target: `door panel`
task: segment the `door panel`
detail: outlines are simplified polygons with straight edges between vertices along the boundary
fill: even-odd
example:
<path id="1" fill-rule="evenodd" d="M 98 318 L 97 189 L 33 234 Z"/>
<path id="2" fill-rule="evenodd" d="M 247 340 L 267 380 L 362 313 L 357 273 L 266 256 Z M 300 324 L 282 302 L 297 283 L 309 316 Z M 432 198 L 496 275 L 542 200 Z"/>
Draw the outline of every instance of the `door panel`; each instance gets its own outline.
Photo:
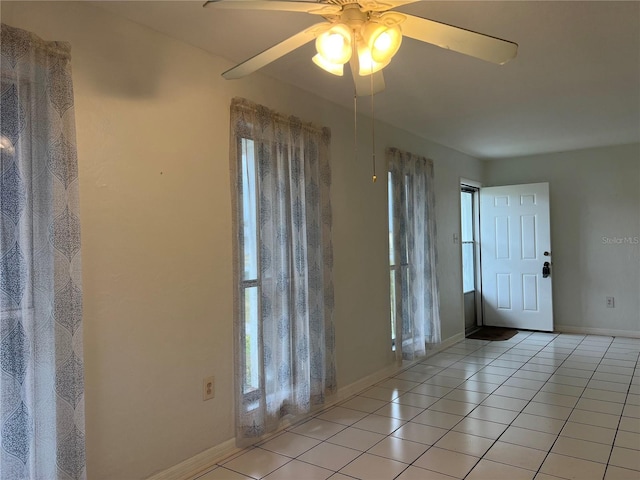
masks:
<path id="1" fill-rule="evenodd" d="M 480 192 L 480 212 L 482 289 L 484 320 L 485 325 L 548 331 L 553 331 L 552 276 L 543 278 L 542 269 L 545 261 L 551 261 L 549 198 L 549 183 L 518 185 L 484 188 Z M 548 257 L 543 254 L 549 252 Z"/>

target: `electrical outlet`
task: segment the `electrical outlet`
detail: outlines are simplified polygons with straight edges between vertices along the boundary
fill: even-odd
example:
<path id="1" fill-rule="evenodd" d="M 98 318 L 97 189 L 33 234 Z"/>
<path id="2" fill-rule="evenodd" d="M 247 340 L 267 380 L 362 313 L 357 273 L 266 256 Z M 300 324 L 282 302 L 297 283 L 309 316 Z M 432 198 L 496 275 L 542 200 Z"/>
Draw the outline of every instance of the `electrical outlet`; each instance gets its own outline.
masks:
<path id="1" fill-rule="evenodd" d="M 210 377 L 204 378 L 203 383 L 203 401 L 209 400 L 214 398 L 214 377 L 212 376 Z"/>
<path id="2" fill-rule="evenodd" d="M 614 308 L 615 306 L 615 304 L 614 297 L 606 297 L 606 307 L 609 308 Z"/>

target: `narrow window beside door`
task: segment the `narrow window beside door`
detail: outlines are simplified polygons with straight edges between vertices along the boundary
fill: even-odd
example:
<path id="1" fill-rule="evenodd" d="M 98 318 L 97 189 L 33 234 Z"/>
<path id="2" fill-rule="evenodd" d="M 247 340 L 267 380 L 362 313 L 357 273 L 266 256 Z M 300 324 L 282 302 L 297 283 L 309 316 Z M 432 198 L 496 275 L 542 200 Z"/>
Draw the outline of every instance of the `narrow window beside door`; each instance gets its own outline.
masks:
<path id="1" fill-rule="evenodd" d="M 467 293 L 475 291 L 475 250 L 476 248 L 474 230 L 474 190 L 463 189 L 461 193 L 461 231 L 462 253 L 463 277 L 463 292 Z"/>

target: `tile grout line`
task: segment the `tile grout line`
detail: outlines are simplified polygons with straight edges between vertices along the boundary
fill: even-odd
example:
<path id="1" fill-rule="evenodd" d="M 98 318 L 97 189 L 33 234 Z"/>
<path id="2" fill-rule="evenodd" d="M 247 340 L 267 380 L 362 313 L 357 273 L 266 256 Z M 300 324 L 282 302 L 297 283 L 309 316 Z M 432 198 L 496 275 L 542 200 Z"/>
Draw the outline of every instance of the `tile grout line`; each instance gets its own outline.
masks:
<path id="1" fill-rule="evenodd" d="M 640 360 L 640 353 L 636 356 L 636 360 L 631 377 L 631 380 L 627 389 L 625 396 L 625 400 L 621 414 L 616 427 L 616 431 L 613 438 L 612 443 L 611 449 L 608 457 L 603 478 L 606 478 L 606 473 L 609 468 L 611 459 L 615 446 L 615 442 L 619 432 L 621 423 L 624 416 L 624 411 L 627 405 L 627 401 L 633 384 L 633 378 L 638 370 L 638 363 Z"/>

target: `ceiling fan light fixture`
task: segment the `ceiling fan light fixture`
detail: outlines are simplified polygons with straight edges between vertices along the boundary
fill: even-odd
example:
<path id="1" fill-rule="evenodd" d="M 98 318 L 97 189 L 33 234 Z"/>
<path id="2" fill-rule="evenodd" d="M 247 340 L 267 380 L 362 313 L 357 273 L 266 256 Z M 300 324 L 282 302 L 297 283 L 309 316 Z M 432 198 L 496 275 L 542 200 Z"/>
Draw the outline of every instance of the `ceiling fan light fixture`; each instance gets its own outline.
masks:
<path id="1" fill-rule="evenodd" d="M 372 56 L 372 53 L 367 44 L 363 41 L 358 43 L 358 56 L 359 70 L 358 74 L 361 76 L 368 76 L 381 70 L 389 64 L 391 59 L 381 62 L 376 61 Z"/>
<path id="2" fill-rule="evenodd" d="M 316 54 L 312 59 L 314 63 L 327 72 L 337 76 L 343 76 L 344 72 L 344 65 L 339 63 L 333 63 L 327 60 L 320 54 Z"/>
<path id="3" fill-rule="evenodd" d="M 335 23 L 327 30 L 318 36 L 316 40 L 316 49 L 319 55 L 323 58 L 325 62 L 342 65 L 348 62 L 351 56 L 352 50 L 352 42 L 353 32 L 345 23 Z"/>
<path id="4" fill-rule="evenodd" d="M 402 42 L 402 34 L 398 25 L 393 25 L 389 26 L 375 21 L 369 21 L 363 28 L 362 35 L 370 51 L 373 60 L 380 63 L 389 63 L 392 57 L 396 54 L 400 47 Z"/>

